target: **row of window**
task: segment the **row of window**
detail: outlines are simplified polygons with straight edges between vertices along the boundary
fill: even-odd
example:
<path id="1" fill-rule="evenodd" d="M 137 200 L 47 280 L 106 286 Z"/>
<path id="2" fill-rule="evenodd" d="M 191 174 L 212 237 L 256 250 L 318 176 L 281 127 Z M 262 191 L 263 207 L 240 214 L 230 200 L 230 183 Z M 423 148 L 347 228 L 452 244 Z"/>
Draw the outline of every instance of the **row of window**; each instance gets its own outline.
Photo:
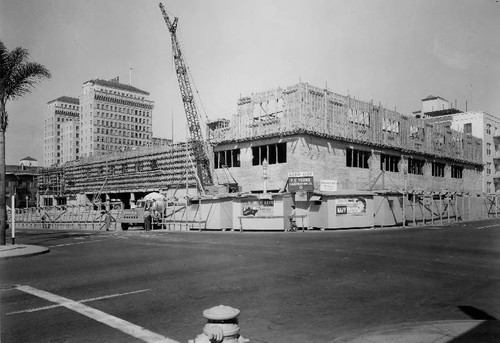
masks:
<path id="1" fill-rule="evenodd" d="M 269 164 L 286 163 L 286 143 L 274 144 L 252 147 L 252 165 L 262 165 L 265 159 Z M 229 150 L 214 152 L 214 169 L 229 167 L 241 167 L 240 153 L 240 149 Z M 352 149 L 348 148 L 346 151 L 346 166 L 349 167 L 369 169 L 370 167 L 369 162 L 371 155 L 370 151 Z M 399 172 L 399 165 L 401 161 L 401 157 L 395 155 L 381 154 L 380 159 L 380 170 L 395 172 Z M 408 174 L 424 175 L 424 168 L 426 161 L 412 158 L 408 158 Z M 432 162 L 431 175 L 437 177 L 444 177 L 445 163 Z M 463 167 L 451 165 L 451 178 L 463 178 Z"/>
<path id="2" fill-rule="evenodd" d="M 128 144 L 126 145 L 134 144 L 134 141 L 137 142 L 137 141 L 129 139 L 127 139 L 120 137 L 114 137 L 102 136 L 98 135 L 95 137 L 95 141 L 100 142 L 98 141 L 104 142 L 108 142 L 120 144 Z M 150 137 L 142 134 L 132 133 L 133 135 L 131 136 L 132 138 L 147 139 Z"/>
<path id="3" fill-rule="evenodd" d="M 131 98 L 144 100 L 146 98 L 143 96 L 138 96 L 134 94 L 121 92 L 117 91 L 113 91 L 105 88 L 98 88 L 100 89 L 96 89 L 96 91 L 118 95 L 129 97 Z"/>
<path id="4" fill-rule="evenodd" d="M 114 129 L 112 128 L 110 129 L 102 127 L 96 127 L 94 131 L 94 133 L 104 133 L 108 134 L 122 135 L 122 133 L 126 136 L 134 133 L 141 132 L 148 132 L 150 131 L 148 127 L 135 125 L 130 125 L 125 126 L 124 124 L 124 127 L 117 127 L 121 130 Z M 132 132 L 126 131 L 124 130 L 132 130 Z"/>
<path id="5" fill-rule="evenodd" d="M 145 124 L 149 124 L 151 120 L 144 118 L 135 117 L 123 115 L 97 111 L 97 117 L 100 117 L 104 119 L 112 119 L 116 120 L 127 121 Z"/>
<path id="6" fill-rule="evenodd" d="M 77 105 L 64 104 L 60 104 L 60 105 L 62 108 L 66 108 L 76 110 L 80 109 L 79 108 L 79 106 Z"/>
<path id="7" fill-rule="evenodd" d="M 149 118 L 150 112 L 146 111 L 134 109 L 124 108 L 107 104 L 103 104 L 97 103 L 96 106 L 97 109 L 107 110 L 126 114 L 133 114 L 141 116 L 148 116 Z"/>
<path id="8" fill-rule="evenodd" d="M 369 169 L 369 162 L 371 155 L 370 151 L 351 149 L 347 148 L 346 151 L 346 166 L 349 167 Z M 401 160 L 400 156 L 381 154 L 380 157 L 380 170 L 395 172 L 399 172 L 399 165 Z M 424 175 L 424 167 L 426 162 L 423 160 L 408 158 L 408 174 Z M 433 162 L 431 164 L 431 175 L 437 177 L 444 177 L 445 163 Z M 451 178 L 463 178 L 463 167 L 452 165 L 451 168 Z"/>
<path id="9" fill-rule="evenodd" d="M 272 144 L 252 147 L 252 166 L 262 165 L 266 161 L 269 165 L 287 162 L 287 152 L 286 143 L 279 143 L 275 144 Z M 240 149 L 234 149 L 222 151 L 214 152 L 214 168 L 216 169 L 228 167 L 241 167 L 240 154 Z"/>

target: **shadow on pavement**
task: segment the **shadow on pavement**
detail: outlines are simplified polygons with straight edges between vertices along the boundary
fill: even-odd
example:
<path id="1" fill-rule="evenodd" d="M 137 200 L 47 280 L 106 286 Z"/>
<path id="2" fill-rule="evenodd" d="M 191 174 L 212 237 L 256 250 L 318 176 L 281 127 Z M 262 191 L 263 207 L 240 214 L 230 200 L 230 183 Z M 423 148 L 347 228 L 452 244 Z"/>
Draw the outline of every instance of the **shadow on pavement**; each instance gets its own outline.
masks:
<path id="1" fill-rule="evenodd" d="M 496 343 L 500 342 L 500 321 L 486 312 L 472 306 L 458 306 L 459 309 L 473 319 L 478 320 L 485 320 L 483 322 L 472 329 L 454 338 L 449 342 L 456 343 Z"/>

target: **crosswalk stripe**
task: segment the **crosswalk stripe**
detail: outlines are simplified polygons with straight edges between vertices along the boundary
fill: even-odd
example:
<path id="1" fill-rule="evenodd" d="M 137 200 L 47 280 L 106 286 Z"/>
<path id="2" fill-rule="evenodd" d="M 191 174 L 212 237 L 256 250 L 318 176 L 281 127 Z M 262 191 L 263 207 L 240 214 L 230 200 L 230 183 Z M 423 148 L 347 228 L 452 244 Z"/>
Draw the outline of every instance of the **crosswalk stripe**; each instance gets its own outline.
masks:
<path id="1" fill-rule="evenodd" d="M 88 317 L 118 330 L 124 333 L 148 343 L 180 343 L 176 341 L 155 333 L 119 318 L 108 314 L 104 312 L 64 297 L 25 285 L 20 285 L 15 288 L 21 291 L 38 297 L 60 305 Z"/>

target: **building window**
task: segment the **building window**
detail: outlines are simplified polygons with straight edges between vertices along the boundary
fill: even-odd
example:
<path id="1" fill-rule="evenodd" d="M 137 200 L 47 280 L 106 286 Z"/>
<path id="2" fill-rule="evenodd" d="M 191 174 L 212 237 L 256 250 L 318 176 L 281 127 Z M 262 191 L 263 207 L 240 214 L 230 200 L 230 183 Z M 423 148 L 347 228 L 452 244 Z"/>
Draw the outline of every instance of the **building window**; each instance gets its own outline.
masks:
<path id="1" fill-rule="evenodd" d="M 489 157 L 491 154 L 491 143 L 487 143 L 486 146 L 486 153 Z"/>
<path id="2" fill-rule="evenodd" d="M 413 174 L 419 175 L 423 175 L 425 173 L 424 172 L 423 168 L 425 164 L 425 161 L 411 158 L 409 158 L 408 161 L 408 173 Z"/>
<path id="3" fill-rule="evenodd" d="M 436 162 L 433 162 L 432 165 L 432 176 L 439 177 L 444 177 L 444 172 L 445 164 Z"/>
<path id="4" fill-rule="evenodd" d="M 151 160 L 151 170 L 155 170 L 159 168 L 158 167 L 157 160 Z"/>
<path id="5" fill-rule="evenodd" d="M 391 155 L 381 154 L 380 163 L 380 169 L 386 171 L 394 172 L 398 172 L 398 165 L 400 160 L 400 156 L 395 156 Z"/>
<path id="6" fill-rule="evenodd" d="M 487 163 L 486 168 L 486 174 L 489 175 L 491 174 L 491 163 Z"/>
<path id="7" fill-rule="evenodd" d="M 463 129 L 464 133 L 468 133 L 471 134 L 472 132 L 472 123 L 465 123 Z"/>
<path id="8" fill-rule="evenodd" d="M 232 149 L 234 150 L 230 150 L 214 152 L 214 168 L 216 169 L 223 168 L 227 166 L 228 168 L 235 167 L 239 167 L 241 166 L 240 157 L 240 149 Z"/>
<path id="9" fill-rule="evenodd" d="M 263 161 L 267 160 L 268 164 L 286 163 L 286 143 L 279 143 L 277 144 L 273 144 L 260 146 L 252 147 L 252 165 L 262 165 Z"/>
<path id="10" fill-rule="evenodd" d="M 491 124 L 487 124 L 486 127 L 486 132 L 487 134 L 491 134 Z"/>
<path id="11" fill-rule="evenodd" d="M 346 151 L 346 166 L 348 167 L 363 168 L 368 169 L 369 167 L 369 160 L 371 156 L 371 152 L 367 151 L 358 150 L 347 148 Z"/>
<path id="12" fill-rule="evenodd" d="M 451 177 L 454 178 L 463 178 L 463 167 L 459 166 L 451 166 Z"/>

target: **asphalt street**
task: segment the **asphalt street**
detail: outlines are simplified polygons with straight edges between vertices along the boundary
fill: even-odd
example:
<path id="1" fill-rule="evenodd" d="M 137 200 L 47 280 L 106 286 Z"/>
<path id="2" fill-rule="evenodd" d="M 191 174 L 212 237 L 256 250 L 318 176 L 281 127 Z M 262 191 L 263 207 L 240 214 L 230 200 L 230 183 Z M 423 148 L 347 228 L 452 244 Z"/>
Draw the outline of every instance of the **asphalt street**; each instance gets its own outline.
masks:
<path id="1" fill-rule="evenodd" d="M 221 304 L 240 309 L 241 334 L 252 342 L 331 342 L 336 339 L 379 327 L 408 323 L 447 320 L 500 319 L 500 219 L 438 227 L 398 228 L 363 230 L 296 232 L 213 232 L 121 231 L 113 232 L 24 230 L 18 233 L 16 242 L 50 247 L 50 253 L 30 257 L 0 260 L 1 342 L 153 342 L 155 338 L 185 342 L 201 333 L 205 320 L 202 316 L 202 310 Z"/>

